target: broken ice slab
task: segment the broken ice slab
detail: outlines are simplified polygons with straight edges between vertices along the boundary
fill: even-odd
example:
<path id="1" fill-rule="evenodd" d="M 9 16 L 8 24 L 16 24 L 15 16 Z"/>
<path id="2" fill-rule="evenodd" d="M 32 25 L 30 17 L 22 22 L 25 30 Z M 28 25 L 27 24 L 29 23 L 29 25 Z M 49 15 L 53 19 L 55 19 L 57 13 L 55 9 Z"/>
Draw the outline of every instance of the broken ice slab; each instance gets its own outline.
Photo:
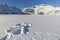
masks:
<path id="1" fill-rule="evenodd" d="M 59 40 L 60 40 L 60 38 L 58 39 Z"/>
<path id="2" fill-rule="evenodd" d="M 6 35 L 0 39 L 1 40 L 6 40 L 7 39 L 7 35 Z"/>
<path id="3" fill-rule="evenodd" d="M 28 26 L 31 27 L 32 25 L 33 24 L 25 23 L 24 26 Z"/>
<path id="4" fill-rule="evenodd" d="M 29 32 L 29 28 L 33 25 L 32 24 L 26 23 L 24 25 L 24 34 L 28 34 L 26 33 Z"/>
<path id="5" fill-rule="evenodd" d="M 9 28 L 8 27 L 7 32 L 11 32 L 13 28 Z"/>
<path id="6" fill-rule="evenodd" d="M 15 28 L 9 28 L 7 29 L 7 33 L 11 33 L 15 35 L 21 34 L 20 33 L 21 29 L 17 27 L 13 27 Z"/>
<path id="7" fill-rule="evenodd" d="M 20 26 L 22 24 L 16 24 L 16 26 Z"/>
<path id="8" fill-rule="evenodd" d="M 24 34 L 28 34 L 26 33 L 29 32 L 29 27 L 31 27 L 31 24 L 27 23 L 19 23 L 21 24 L 17 24 L 11 28 L 9 28 L 7 29 L 7 33 L 10 33 L 14 35 Z"/>

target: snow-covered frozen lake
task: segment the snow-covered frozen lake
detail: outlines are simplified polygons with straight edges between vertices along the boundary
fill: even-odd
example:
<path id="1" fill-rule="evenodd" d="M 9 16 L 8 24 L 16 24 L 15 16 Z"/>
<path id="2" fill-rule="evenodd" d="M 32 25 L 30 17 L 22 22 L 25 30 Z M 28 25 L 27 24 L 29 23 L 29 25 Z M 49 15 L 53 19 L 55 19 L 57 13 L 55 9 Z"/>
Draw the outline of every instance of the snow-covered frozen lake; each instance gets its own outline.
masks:
<path id="1" fill-rule="evenodd" d="M 15 25 L 18 23 L 23 23 L 21 22 L 26 23 L 31 23 L 32 25 L 32 27 L 31 27 L 29 32 L 31 33 L 34 32 L 40 32 L 44 33 L 51 32 L 56 33 L 59 37 L 60 35 L 60 16 L 46 16 L 34 15 L 0 15 L 0 38 L 4 36 L 5 34 L 6 36 L 6 32 L 7 28 Z"/>

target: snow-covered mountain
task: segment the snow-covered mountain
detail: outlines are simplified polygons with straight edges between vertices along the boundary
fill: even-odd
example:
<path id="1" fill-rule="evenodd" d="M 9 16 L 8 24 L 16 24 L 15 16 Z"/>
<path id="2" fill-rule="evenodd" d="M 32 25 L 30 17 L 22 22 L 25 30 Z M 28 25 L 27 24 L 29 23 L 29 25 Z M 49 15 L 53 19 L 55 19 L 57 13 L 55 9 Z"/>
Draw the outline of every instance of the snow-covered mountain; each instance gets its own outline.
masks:
<path id="1" fill-rule="evenodd" d="M 22 13 L 29 15 L 35 14 L 34 13 L 34 9 L 30 8 L 24 8 L 23 10 L 22 8 Z"/>
<path id="2" fill-rule="evenodd" d="M 34 14 L 37 15 L 60 15 L 60 7 L 55 7 L 51 5 L 47 4 L 42 4 L 40 5 L 39 5 L 32 7 L 34 10 Z"/>
<path id="3" fill-rule="evenodd" d="M 10 6 L 6 4 L 2 3 L 0 3 L 0 14 L 18 14 L 29 15 L 33 15 L 31 14 L 36 15 L 60 15 L 60 7 L 55 7 L 51 5 L 47 4 L 43 4 L 34 6 L 30 8 L 25 8 L 21 9 L 14 6 Z"/>
<path id="4" fill-rule="evenodd" d="M 33 9 L 29 8 L 26 8 L 22 9 L 18 8 L 15 6 L 10 6 L 6 4 L 2 3 L 0 3 L 0 14 L 21 14 L 26 15 L 30 15 L 34 13 Z"/>
<path id="5" fill-rule="evenodd" d="M 0 14 L 21 14 L 22 13 L 21 10 L 23 10 L 14 6 L 8 6 L 7 4 L 1 3 L 0 4 Z"/>
<path id="6" fill-rule="evenodd" d="M 26 14 L 30 14 L 39 15 L 60 15 L 60 7 L 55 7 L 51 5 L 47 4 L 40 4 L 42 5 L 37 5 L 30 8 L 26 8 L 22 9 L 22 12 Z"/>

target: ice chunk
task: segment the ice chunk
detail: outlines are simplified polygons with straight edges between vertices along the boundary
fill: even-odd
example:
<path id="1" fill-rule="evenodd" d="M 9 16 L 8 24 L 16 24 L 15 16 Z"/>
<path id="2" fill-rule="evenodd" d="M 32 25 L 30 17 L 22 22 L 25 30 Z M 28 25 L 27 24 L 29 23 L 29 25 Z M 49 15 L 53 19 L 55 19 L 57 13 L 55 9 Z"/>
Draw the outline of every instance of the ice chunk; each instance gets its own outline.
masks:
<path id="1" fill-rule="evenodd" d="M 1 40 L 6 40 L 7 39 L 7 35 L 4 36 L 4 37 L 0 39 Z"/>
<path id="2" fill-rule="evenodd" d="M 13 35 L 22 34 L 27 34 L 28 31 L 29 33 L 29 27 L 31 27 L 31 24 L 27 23 L 20 23 L 22 24 L 18 24 L 13 27 L 14 28 L 9 28 L 7 29 L 7 33 L 9 33 L 9 32 L 13 34 Z"/>

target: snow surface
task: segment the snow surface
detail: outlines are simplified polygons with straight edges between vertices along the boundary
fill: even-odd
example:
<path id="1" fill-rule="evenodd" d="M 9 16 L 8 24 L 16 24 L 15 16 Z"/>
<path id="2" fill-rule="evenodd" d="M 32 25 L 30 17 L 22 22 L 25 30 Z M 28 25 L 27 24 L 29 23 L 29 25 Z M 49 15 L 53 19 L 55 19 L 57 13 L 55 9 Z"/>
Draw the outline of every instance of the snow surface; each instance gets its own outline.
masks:
<path id="1" fill-rule="evenodd" d="M 13 27 L 13 28 L 17 26 L 15 26 L 16 24 L 21 25 L 17 23 L 23 23 L 21 24 L 26 23 L 31 23 L 32 25 L 33 26 L 29 28 L 29 32 L 25 35 L 24 33 L 23 36 L 19 34 L 17 35 L 12 36 L 9 40 L 56 40 L 60 39 L 60 17 L 58 16 L 42 16 L 32 15 L 34 16 L 29 15 L 25 16 L 27 15 L 1 15 L 0 18 L 0 35 L 1 33 L 0 38 L 1 40 L 6 39 L 6 37 L 9 35 L 6 35 L 6 32 L 7 28 Z M 36 19 L 37 19 L 37 20 L 36 21 Z"/>
<path id="2" fill-rule="evenodd" d="M 39 16 L 42 15 L 60 15 L 60 7 L 55 7 L 51 5 L 47 4 L 43 4 L 35 6 L 34 7 L 21 9 L 14 6 L 8 6 L 7 4 L 1 3 L 0 4 L 0 14 L 25 14 L 23 15 L 0 15 L 0 40 L 60 40 L 60 17 L 58 16 Z M 30 28 L 27 27 L 30 26 Z M 24 25 L 24 23 L 25 23 L 25 24 Z M 16 26 L 16 24 L 17 24 L 17 25 Z M 26 26 L 27 25 L 29 26 Z M 27 28 L 28 28 L 28 29 L 27 30 Z M 26 32 L 27 32 L 27 33 L 26 34 Z"/>

